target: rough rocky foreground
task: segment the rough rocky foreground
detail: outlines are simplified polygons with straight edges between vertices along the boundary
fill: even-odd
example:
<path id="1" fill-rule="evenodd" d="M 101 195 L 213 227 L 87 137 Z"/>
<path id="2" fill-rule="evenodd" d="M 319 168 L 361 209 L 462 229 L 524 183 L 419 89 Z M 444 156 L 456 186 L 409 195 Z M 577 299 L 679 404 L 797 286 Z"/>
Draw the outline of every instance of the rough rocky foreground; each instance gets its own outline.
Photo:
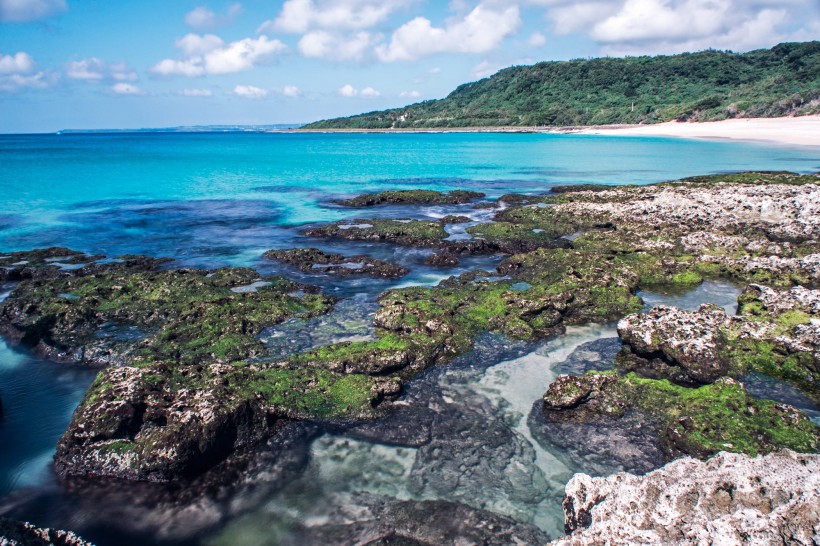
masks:
<path id="1" fill-rule="evenodd" d="M 330 224 L 315 229 L 314 236 L 363 238 L 417 246 L 454 246 L 513 251 L 494 271 L 475 271 L 445 280 L 434 288 L 415 287 L 391 290 L 380 295 L 374 340 L 329 344 L 272 362 L 257 337 L 263 328 L 294 317 L 311 317 L 329 310 L 334 300 L 282 278 L 262 278 L 253 269 L 227 268 L 211 271 L 167 269 L 161 264 L 130 264 L 128 257 L 106 262 L 61 248 L 2 256 L 0 265 L 18 285 L 0 308 L 0 323 L 7 338 L 58 359 L 120 365 L 103 371 L 88 391 L 58 449 L 56 463 L 62 474 L 97 475 L 142 480 L 172 480 L 191 477 L 272 435 L 293 420 L 360 419 L 375 415 L 374 406 L 398 393 L 403 382 L 429 366 L 441 364 L 470 350 L 476 337 L 487 330 L 519 339 L 538 339 L 562 333 L 567 325 L 612 321 L 642 309 L 638 289 L 655 286 L 690 288 L 710 276 L 781 286 L 813 285 L 818 277 L 811 268 L 818 251 L 818 177 L 778 173 L 747 173 L 647 187 L 570 192 L 549 196 L 506 197 L 504 202 L 521 203 L 496 212 L 495 221 L 467 228 L 473 240 L 443 241 L 447 234 L 440 222 L 373 219 Z M 693 390 L 650 377 L 610 378 L 589 390 L 656 408 L 678 399 L 677 411 L 695 412 L 694 428 L 678 420 L 690 414 L 662 413 L 670 454 L 708 455 L 721 448 L 756 453 L 783 447 L 816 451 L 816 430 L 799 411 L 756 399 L 728 380 Z M 558 392 L 555 409 L 569 416 L 580 405 Z M 618 404 L 604 406 L 615 420 L 628 409 Z M 726 417 L 745 409 L 752 413 L 740 421 Z M 59 267 L 60 252 L 75 260 Z M 708 443 L 701 441 L 702 426 L 709 429 Z"/>
<path id="2" fill-rule="evenodd" d="M 582 546 L 601 544 L 691 545 L 695 544 L 816 545 L 820 539 L 820 456 L 783 451 L 757 457 L 723 452 L 705 462 L 690 458 L 680 459 L 644 476 L 621 473 L 613 476 L 596 478 L 583 474 L 575 475 L 566 487 L 564 506 L 567 537 L 552 542 L 550 546 Z"/>
<path id="3" fill-rule="evenodd" d="M 72 532 L 45 528 L 37 528 L 29 523 L 0 518 L 0 546 L 93 546 L 93 544 L 84 540 Z"/>

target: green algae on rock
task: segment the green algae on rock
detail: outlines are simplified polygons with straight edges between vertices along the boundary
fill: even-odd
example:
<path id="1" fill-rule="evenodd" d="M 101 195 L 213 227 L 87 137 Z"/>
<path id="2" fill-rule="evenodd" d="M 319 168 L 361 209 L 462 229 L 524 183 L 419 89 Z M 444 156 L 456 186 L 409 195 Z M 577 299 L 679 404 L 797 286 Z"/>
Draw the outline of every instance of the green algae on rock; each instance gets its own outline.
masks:
<path id="1" fill-rule="evenodd" d="M 643 315 L 631 315 L 622 320 L 618 327 L 624 346 L 618 360 L 622 369 L 639 371 L 644 376 L 669 379 L 677 383 L 688 386 L 710 383 L 725 375 L 739 377 L 748 372 L 755 371 L 790 382 L 815 400 L 820 400 L 820 291 L 799 287 L 788 290 L 778 290 L 758 285 L 749 285 L 739 297 L 738 316 L 727 316 L 724 310 L 707 304 L 693 312 L 660 306 Z"/>
<path id="2" fill-rule="evenodd" d="M 418 220 L 388 219 L 357 219 L 330 223 L 304 230 L 305 236 L 388 242 L 404 246 L 427 247 L 435 246 L 448 236 L 440 222 Z"/>
<path id="3" fill-rule="evenodd" d="M 326 312 L 333 305 L 333 299 L 319 294 L 291 295 L 306 287 L 280 277 L 261 279 L 255 270 L 243 268 L 227 268 L 211 271 L 184 269 L 134 272 L 123 268 L 111 268 L 91 274 L 30 281 L 19 284 L 0 306 L 0 327 L 4 336 L 12 343 L 29 347 L 53 360 L 103 364 L 117 364 L 155 358 L 191 363 L 207 360 L 230 361 L 261 354 L 263 346 L 255 337 L 263 328 L 297 316 L 307 317 Z"/>
<path id="4" fill-rule="evenodd" d="M 297 248 L 284 250 L 270 250 L 264 253 L 263 257 L 280 261 L 298 267 L 301 271 L 309 273 L 322 273 L 339 276 L 366 275 L 393 279 L 401 277 L 410 272 L 407 268 L 363 255 L 347 256 L 335 253 L 326 253 L 316 248 Z"/>
<path id="5" fill-rule="evenodd" d="M 370 194 L 363 194 L 352 198 L 335 201 L 335 203 L 346 207 L 367 207 L 385 204 L 420 204 L 451 205 L 468 203 L 473 200 L 485 197 L 484 193 L 462 190 L 456 190 L 449 192 L 442 192 L 431 190 L 393 190 Z"/>
<path id="6" fill-rule="evenodd" d="M 724 377 L 711 384 L 695 388 L 682 387 L 663 380 L 643 378 L 631 372 L 622 378 L 613 372 L 589 372 L 582 376 L 561 376 L 551 384 L 544 398 L 544 410 L 549 420 L 581 423 L 603 418 L 618 419 L 630 408 L 641 409 L 661 422 L 658 440 L 669 458 L 687 455 L 704 458 L 721 451 L 734 451 L 754 455 L 771 452 L 784 447 L 801 452 L 817 452 L 820 439 L 820 429 L 801 412 L 790 406 L 750 396 L 740 382 Z"/>
<path id="7" fill-rule="evenodd" d="M 341 375 L 322 370 L 273 368 L 246 362 L 185 365 L 151 362 L 137 366 L 113 367 L 101 372 L 86 394 L 58 446 L 54 462 L 61 475 L 92 475 L 134 480 L 164 481 L 194 477 L 238 451 L 255 445 L 292 420 L 336 420 L 371 416 L 374 407 L 383 397 L 396 394 L 401 386 L 394 380 L 372 378 L 358 374 Z"/>

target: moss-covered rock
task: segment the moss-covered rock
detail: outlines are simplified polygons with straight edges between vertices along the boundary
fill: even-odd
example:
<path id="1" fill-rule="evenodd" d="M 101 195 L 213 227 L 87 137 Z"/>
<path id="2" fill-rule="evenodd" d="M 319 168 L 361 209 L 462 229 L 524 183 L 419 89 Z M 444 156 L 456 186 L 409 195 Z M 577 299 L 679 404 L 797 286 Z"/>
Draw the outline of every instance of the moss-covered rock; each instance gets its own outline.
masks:
<path id="1" fill-rule="evenodd" d="M 347 256 L 335 253 L 326 253 L 316 248 L 298 248 L 283 250 L 270 250 L 264 253 L 265 258 L 277 260 L 298 267 L 301 271 L 309 273 L 320 273 L 338 276 L 366 275 L 393 279 L 401 277 L 410 272 L 407 268 L 363 255 Z"/>
<path id="2" fill-rule="evenodd" d="M 363 194 L 349 199 L 339 200 L 334 203 L 347 207 L 367 207 L 385 204 L 427 204 L 445 205 L 464 204 L 476 199 L 484 197 L 484 193 L 462 190 L 447 192 L 415 189 L 417 190 L 393 190 L 370 194 Z"/>
<path id="3" fill-rule="evenodd" d="M 124 255 L 109 261 L 104 255 L 91 255 L 62 247 L 50 247 L 48 248 L 4 253 L 0 253 L 0 282 L 16 282 L 32 279 L 47 279 L 59 277 L 87 275 L 111 270 L 132 271 L 151 271 L 172 260 L 160 259 L 136 255 Z"/>
<path id="4" fill-rule="evenodd" d="M 820 429 L 799 411 L 790 406 L 752 397 L 746 391 L 742 384 L 729 378 L 722 378 L 712 384 L 694 388 L 675 385 L 665 380 L 644 378 L 632 373 L 622 377 L 612 372 L 590 372 L 582 376 L 562 376 L 551 385 L 544 397 L 544 412 L 549 420 L 582 423 L 606 418 L 619 419 L 628 409 L 638 408 L 661 422 L 658 441 L 669 458 L 685 455 L 706 458 L 720 451 L 728 451 L 756 455 L 786 448 L 801 452 L 817 452 L 820 439 Z"/>
<path id="5" fill-rule="evenodd" d="M 820 398 L 820 291 L 798 287 L 783 291 L 751 284 L 739 297 L 739 315 L 729 316 L 717 306 L 706 305 L 693 312 L 684 311 L 671 307 L 659 306 L 645 314 L 628 316 L 619 323 L 618 330 L 625 346 L 617 361 L 622 369 L 633 370 L 649 377 L 666 378 L 683 385 L 710 383 L 725 375 L 739 377 L 748 372 L 755 371 L 788 381 L 816 400 Z"/>
<path id="6" fill-rule="evenodd" d="M 120 268 L 109 268 L 90 274 L 27 281 L 18 285 L 7 299 L 0 304 L 0 332 L 14 345 L 24 345 L 53 360 L 103 365 L 157 358 L 189 363 L 213 360 L 225 362 L 261 354 L 263 347 L 255 337 L 263 328 L 297 316 L 307 317 L 326 312 L 333 305 L 333 299 L 319 294 L 294 294 L 305 287 L 280 277 L 261 279 L 255 270 L 242 268 L 228 268 L 211 271 L 185 269 L 137 272 Z"/>
<path id="7" fill-rule="evenodd" d="M 254 445 L 293 419 L 332 420 L 371 416 L 374 407 L 383 397 L 396 394 L 401 386 L 395 380 L 377 379 L 355 374 L 341 375 L 322 370 L 278 368 L 244 362 L 183 365 L 174 363 L 150 362 L 137 366 L 113 367 L 101 372 L 86 394 L 58 446 L 54 462 L 61 475 L 92 475 L 134 480 L 164 481 L 195 476 L 240 450 Z"/>
<path id="8" fill-rule="evenodd" d="M 388 242 L 405 246 L 424 247 L 436 246 L 448 236 L 441 223 L 432 221 L 393 219 L 356 219 L 336 222 L 303 230 L 305 235 L 315 237 Z"/>

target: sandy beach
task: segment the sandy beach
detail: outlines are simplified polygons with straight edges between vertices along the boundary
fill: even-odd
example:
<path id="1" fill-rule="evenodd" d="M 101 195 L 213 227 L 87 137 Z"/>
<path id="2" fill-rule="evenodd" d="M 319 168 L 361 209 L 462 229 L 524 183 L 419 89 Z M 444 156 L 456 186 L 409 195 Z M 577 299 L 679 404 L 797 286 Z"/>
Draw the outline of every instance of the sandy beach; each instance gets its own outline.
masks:
<path id="1" fill-rule="evenodd" d="M 820 147 L 820 116 L 734 119 L 714 122 L 670 122 L 647 125 L 620 125 L 552 127 L 510 126 L 452 128 L 434 128 L 414 129 L 410 128 L 390 129 L 293 129 L 287 131 L 325 133 L 547 133 L 572 134 L 591 134 L 617 136 L 644 136 L 734 140 L 757 142 L 771 142 L 784 145 L 815 146 Z"/>
<path id="2" fill-rule="evenodd" d="M 774 142 L 789 145 L 820 146 L 820 116 L 798 117 L 734 119 L 715 122 L 672 122 L 650 125 L 618 126 L 602 126 L 582 128 L 574 128 L 568 131 L 560 131 L 584 134 L 619 135 L 628 136 L 655 136 L 689 138 L 741 140 Z"/>

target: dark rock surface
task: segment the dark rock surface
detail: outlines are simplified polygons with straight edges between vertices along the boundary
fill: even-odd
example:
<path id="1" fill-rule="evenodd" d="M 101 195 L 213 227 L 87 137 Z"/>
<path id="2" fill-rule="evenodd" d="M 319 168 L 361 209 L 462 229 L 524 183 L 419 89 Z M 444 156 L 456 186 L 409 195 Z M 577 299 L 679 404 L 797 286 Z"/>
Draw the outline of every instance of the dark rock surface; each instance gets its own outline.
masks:
<path id="1" fill-rule="evenodd" d="M 371 194 L 364 194 L 353 198 L 336 201 L 337 204 L 347 207 L 367 207 L 384 204 L 430 204 L 445 205 L 464 204 L 476 199 L 482 198 L 486 194 L 478 192 L 461 190 L 442 192 L 430 190 L 394 190 Z"/>
<path id="2" fill-rule="evenodd" d="M 283 250 L 270 250 L 264 253 L 264 258 L 276 260 L 298 267 L 301 271 L 309 273 L 320 273 L 339 276 L 366 275 L 392 279 L 399 278 L 410 272 L 407 268 L 381 260 L 362 255 L 347 256 L 335 253 L 326 253 L 316 248 L 298 248 Z"/>
<path id="3" fill-rule="evenodd" d="M 298 537 L 286 544 L 308 544 L 313 545 L 336 544 L 405 545 L 480 544 L 484 545 L 533 544 L 544 544 L 550 539 L 535 526 L 518 523 L 509 518 L 453 502 L 430 500 L 421 501 L 399 500 L 362 494 L 353 497 L 347 506 L 340 507 L 327 523 L 311 527 L 305 527 Z"/>

